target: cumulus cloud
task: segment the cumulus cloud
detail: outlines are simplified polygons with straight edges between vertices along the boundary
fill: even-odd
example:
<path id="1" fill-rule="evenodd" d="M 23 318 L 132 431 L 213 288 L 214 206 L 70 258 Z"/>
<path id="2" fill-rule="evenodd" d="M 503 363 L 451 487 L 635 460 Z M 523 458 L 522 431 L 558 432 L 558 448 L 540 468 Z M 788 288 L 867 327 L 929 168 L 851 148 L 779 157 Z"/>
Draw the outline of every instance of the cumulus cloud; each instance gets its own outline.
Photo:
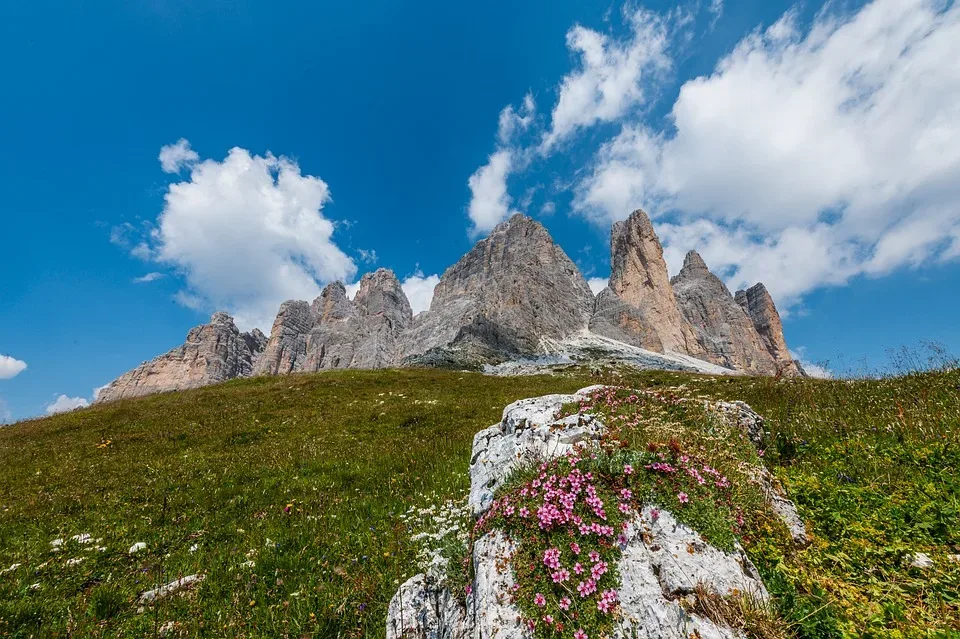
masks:
<path id="1" fill-rule="evenodd" d="M 657 131 L 638 121 L 625 121 L 621 132 L 601 148 L 587 177 L 578 186 L 574 207 L 601 224 L 620 219 L 641 205 L 655 216 L 671 210 L 673 224 L 660 224 L 672 269 L 679 265 L 678 256 L 695 241 L 710 265 L 724 268 L 733 285 L 762 279 L 779 302 L 793 303 L 815 287 L 842 284 L 858 274 L 882 275 L 898 268 L 957 258 L 960 249 L 960 66 L 951 63 L 960 34 L 960 5 L 930 0 L 875 0 L 849 16 L 823 11 L 806 30 L 800 27 L 792 10 L 770 27 L 747 35 L 710 75 L 685 82 L 671 110 L 671 131 Z"/>
<path id="2" fill-rule="evenodd" d="M 591 290 L 595 296 L 599 294 L 602 290 L 608 286 L 608 278 L 589 278 L 587 282 Z"/>
<path id="3" fill-rule="evenodd" d="M 199 156 L 195 151 L 191 149 L 190 144 L 186 139 L 182 138 L 174 144 L 162 146 L 158 157 L 163 171 L 169 173 L 179 173 L 183 168 L 191 166 L 199 161 Z"/>
<path id="4" fill-rule="evenodd" d="M 635 106 L 645 101 L 646 72 L 657 73 L 670 68 L 672 62 L 666 52 L 669 41 L 667 25 L 664 19 L 656 13 L 641 9 L 626 16 L 630 29 L 629 36 L 620 39 L 577 25 L 567 32 L 567 48 L 579 58 L 577 68 L 562 79 L 556 104 L 552 111 L 550 129 L 544 134 L 540 150 L 545 153 L 580 129 L 597 123 L 617 120 Z"/>
<path id="5" fill-rule="evenodd" d="M 516 212 L 511 207 L 512 199 L 507 190 L 507 178 L 514 167 L 514 153 L 508 149 L 500 149 L 490 155 L 486 164 L 482 166 L 469 178 L 468 183 L 471 193 L 471 199 L 468 209 L 468 214 L 473 224 L 470 234 L 477 235 L 489 232 L 498 224 Z"/>
<path id="6" fill-rule="evenodd" d="M 87 407 L 90 405 L 87 399 L 80 397 L 70 397 L 62 394 L 57 397 L 55 401 L 46 406 L 45 410 L 48 415 L 59 413 L 72 411 L 81 408 Z"/>
<path id="7" fill-rule="evenodd" d="M 174 268 L 186 280 L 186 288 L 175 297 L 183 305 L 200 310 L 224 309 L 234 314 L 239 327 L 269 329 L 280 303 L 288 299 L 311 299 L 318 295 L 324 283 L 338 279 L 348 281 L 356 272 L 356 264 L 333 242 L 334 224 L 321 213 L 330 199 L 329 187 L 320 177 L 302 174 L 298 165 L 289 158 L 269 154 L 257 156 L 242 148 L 231 149 L 224 160 L 189 160 L 188 144 L 182 141 L 168 148 L 167 160 L 190 164 L 189 178 L 168 186 L 163 209 L 150 235 L 149 259 Z"/>
<path id="8" fill-rule="evenodd" d="M 414 314 L 424 311 L 429 309 L 433 296 L 434 290 L 440 279 L 437 274 L 426 276 L 418 270 L 402 280 L 401 285 L 410 303 Z"/>
<path id="9" fill-rule="evenodd" d="M 27 368 L 27 363 L 23 361 L 7 355 L 0 354 L 0 379 L 10 379 L 17 376 L 20 373 Z"/>

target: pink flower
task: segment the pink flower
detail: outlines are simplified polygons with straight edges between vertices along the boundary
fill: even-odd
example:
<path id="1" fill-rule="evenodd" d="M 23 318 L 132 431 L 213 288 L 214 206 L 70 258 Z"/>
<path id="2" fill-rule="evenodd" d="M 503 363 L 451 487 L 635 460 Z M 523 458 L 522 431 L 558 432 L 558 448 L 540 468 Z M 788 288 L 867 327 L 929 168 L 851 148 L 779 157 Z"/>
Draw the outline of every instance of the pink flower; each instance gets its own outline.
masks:
<path id="1" fill-rule="evenodd" d="M 574 639 L 589 639 L 588 635 L 585 633 L 583 629 L 579 629 L 573 634 Z"/>
<path id="2" fill-rule="evenodd" d="M 584 570 L 582 565 L 578 562 L 574 565 L 574 571 L 577 575 L 582 574 L 583 570 Z"/>
<path id="3" fill-rule="evenodd" d="M 468 584 L 467 584 L 465 588 L 465 591 L 467 595 L 471 594 L 473 590 L 472 587 L 472 585 Z"/>
<path id="4" fill-rule="evenodd" d="M 566 569 L 562 569 L 557 571 L 553 572 L 551 576 L 554 583 L 562 583 L 568 580 L 571 574 Z"/>
<path id="5" fill-rule="evenodd" d="M 599 561 L 600 557 L 599 553 L 596 551 L 591 551 L 588 556 L 589 556 L 590 561 L 595 563 Z"/>
<path id="6" fill-rule="evenodd" d="M 534 598 L 534 602 L 537 606 L 541 607 L 545 606 L 546 602 L 545 596 L 541 593 L 536 593 Z"/>
<path id="7" fill-rule="evenodd" d="M 660 513 L 659 509 L 653 507 L 650 511 L 650 515 L 652 520 L 656 521 L 659 517 Z"/>
<path id="8" fill-rule="evenodd" d="M 627 463 L 624 467 L 624 471 L 623 469 L 624 474 L 629 475 L 633 473 L 633 469 L 632 465 L 628 464 Z"/>
<path id="9" fill-rule="evenodd" d="M 569 545 L 571 550 L 575 555 L 579 555 L 581 550 L 579 544 L 575 543 L 577 542 L 573 542 Z"/>
<path id="10" fill-rule="evenodd" d="M 628 489 L 624 488 L 620 492 L 621 499 L 628 500 L 632 499 L 632 493 L 633 492 Z"/>
<path id="11" fill-rule="evenodd" d="M 689 502 L 689 498 L 687 494 L 686 493 L 681 491 L 677 495 L 678 500 L 681 504 L 685 504 Z"/>
<path id="12" fill-rule="evenodd" d="M 527 518 L 529 516 L 530 512 L 528 508 L 526 507 L 522 507 L 519 511 L 519 516 L 523 518 Z"/>
<path id="13" fill-rule="evenodd" d="M 630 510 L 630 504 L 626 502 L 620 502 L 618 506 L 620 512 L 627 514 Z"/>
<path id="14" fill-rule="evenodd" d="M 554 621 L 553 617 L 550 615 L 546 615 L 542 618 L 544 622 L 549 625 L 553 625 Z"/>
<path id="15" fill-rule="evenodd" d="M 569 597 L 564 596 L 560 601 L 559 604 L 560 608 L 564 610 L 568 610 L 572 602 Z"/>

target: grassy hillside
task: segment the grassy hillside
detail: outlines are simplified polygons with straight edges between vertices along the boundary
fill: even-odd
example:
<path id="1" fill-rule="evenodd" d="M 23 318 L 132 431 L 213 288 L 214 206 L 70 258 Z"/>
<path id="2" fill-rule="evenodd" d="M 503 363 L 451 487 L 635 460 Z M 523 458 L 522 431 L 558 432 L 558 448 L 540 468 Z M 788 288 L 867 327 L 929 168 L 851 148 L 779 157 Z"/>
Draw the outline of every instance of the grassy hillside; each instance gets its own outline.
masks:
<path id="1" fill-rule="evenodd" d="M 778 613 L 797 636 L 824 637 L 849 635 L 932 636 L 960 629 L 960 565 L 947 557 L 960 551 L 960 372 L 940 372 L 874 381 L 731 379 L 664 373 L 591 376 L 584 371 L 553 377 L 495 378 L 454 371 L 338 372 L 242 380 L 200 390 L 126 401 L 20 424 L 0 432 L 0 636 L 151 636 L 172 619 L 192 636 L 380 637 L 388 601 L 399 582 L 413 574 L 416 551 L 400 515 L 412 506 L 464 494 L 472 434 L 498 420 L 504 405 L 518 398 L 572 390 L 601 381 L 638 387 L 676 387 L 683 395 L 745 400 L 768 419 L 772 442 L 764 457 L 811 525 L 815 541 L 802 552 L 759 537 L 748 545 L 778 601 Z M 198 588 L 137 614 L 136 594 L 194 572 L 207 576 Z M 929 552 L 936 565 L 927 571 L 908 567 L 906 559 L 913 552 Z M 127 550 L 138 541 L 147 549 L 132 555 Z M 89 543 L 70 539 L 86 533 Z"/>

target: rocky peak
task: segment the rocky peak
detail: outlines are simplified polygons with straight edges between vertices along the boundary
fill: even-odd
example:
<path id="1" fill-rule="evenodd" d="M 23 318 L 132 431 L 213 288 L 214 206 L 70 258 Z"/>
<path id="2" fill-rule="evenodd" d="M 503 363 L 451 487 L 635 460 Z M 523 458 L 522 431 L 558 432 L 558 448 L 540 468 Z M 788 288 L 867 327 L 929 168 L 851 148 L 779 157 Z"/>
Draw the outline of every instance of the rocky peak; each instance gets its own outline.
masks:
<path id="1" fill-rule="evenodd" d="M 218 312 L 212 316 L 210 323 L 198 326 L 189 331 L 185 343 L 141 365 L 119 377 L 98 394 L 96 402 L 107 402 L 124 398 L 141 396 L 164 391 L 192 388 L 251 374 L 254 361 L 266 338 L 258 331 L 241 334 L 235 325 L 233 318 L 226 313 Z"/>
<path id="2" fill-rule="evenodd" d="M 694 330 L 708 360 L 726 367 L 761 374 L 775 374 L 777 369 L 774 359 L 765 346 L 751 320 L 731 294 L 724 283 L 710 271 L 700 255 L 693 250 L 686 255 L 681 272 L 670 281 L 682 313 Z"/>
<path id="3" fill-rule="evenodd" d="M 783 333 L 782 322 L 773 300 L 763 283 L 758 283 L 744 291 L 737 291 L 735 299 L 751 320 L 766 348 L 773 358 L 781 374 L 788 376 L 798 376 L 803 375 L 802 370 L 790 355 Z"/>
<path id="4" fill-rule="evenodd" d="M 610 289 L 622 301 L 638 310 L 646 324 L 645 330 L 652 331 L 662 346 L 661 350 L 697 354 L 700 350 L 694 335 L 685 325 L 673 291 L 671 287 L 662 247 L 648 215 L 638 208 L 627 220 L 615 223 L 611 230 L 611 266 Z"/>
<path id="5" fill-rule="evenodd" d="M 683 265 L 679 277 L 691 278 L 700 277 L 712 277 L 713 275 L 700 255 L 695 250 L 691 250 L 685 256 Z"/>
<path id="6" fill-rule="evenodd" d="M 306 336 L 315 324 L 317 318 L 308 302 L 299 300 L 288 300 L 282 304 L 273 325 L 269 340 L 262 354 L 257 360 L 254 370 L 254 375 L 263 375 L 286 374 L 300 370 L 306 354 Z"/>
<path id="7" fill-rule="evenodd" d="M 445 271 L 435 290 L 430 310 L 418 316 L 404 342 L 402 351 L 408 363 L 460 366 L 477 364 L 521 354 L 533 354 L 539 351 L 541 338 L 560 339 L 587 327 L 593 305 L 593 295 L 578 269 L 540 223 L 526 216 L 517 214 L 495 227 L 488 237 L 479 241 L 464 257 Z"/>
<path id="8" fill-rule="evenodd" d="M 338 280 L 327 285 L 311 305 L 311 310 L 318 323 L 331 320 L 342 319 L 356 315 L 356 308 L 348 298 L 344 284 Z"/>
<path id="9" fill-rule="evenodd" d="M 389 320 L 392 326 L 404 327 L 409 323 L 413 316 L 411 307 L 399 281 L 392 270 L 381 268 L 373 273 L 365 274 L 361 279 L 354 303 L 364 315 L 372 316 L 381 314 Z"/>

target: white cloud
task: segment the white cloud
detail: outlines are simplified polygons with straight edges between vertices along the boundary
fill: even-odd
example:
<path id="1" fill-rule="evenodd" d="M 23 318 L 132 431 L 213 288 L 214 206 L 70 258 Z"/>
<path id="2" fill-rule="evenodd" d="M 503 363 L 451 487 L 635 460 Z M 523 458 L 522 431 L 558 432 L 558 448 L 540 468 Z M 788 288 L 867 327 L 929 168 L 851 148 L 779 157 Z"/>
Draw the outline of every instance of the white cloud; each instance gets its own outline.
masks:
<path id="1" fill-rule="evenodd" d="M 185 279 L 188 287 L 176 295 L 177 301 L 191 308 L 206 310 L 221 309 L 234 313 L 239 327 L 269 329 L 281 302 L 288 299 L 314 299 L 325 282 L 350 279 L 356 272 L 356 265 L 333 241 L 334 224 L 322 215 L 323 206 L 330 201 L 329 187 L 320 178 L 302 174 L 295 161 L 268 153 L 262 157 L 234 147 L 222 162 L 210 159 L 192 162 L 189 179 L 170 185 L 165 196 L 165 205 L 150 236 L 150 257 L 160 263 L 173 266 Z"/>
<path id="2" fill-rule="evenodd" d="M 801 346 L 794 350 L 789 351 L 791 357 L 800 363 L 804 370 L 810 377 L 822 379 L 829 379 L 834 376 L 832 371 L 824 365 L 816 364 L 805 359 L 805 347 Z"/>
<path id="3" fill-rule="evenodd" d="M 556 212 L 556 204 L 552 201 L 546 201 L 542 206 L 540 210 L 540 215 L 545 217 L 552 215 Z"/>
<path id="4" fill-rule="evenodd" d="M 587 282 L 591 290 L 595 296 L 599 294 L 602 290 L 608 286 L 608 278 L 589 278 Z"/>
<path id="5" fill-rule="evenodd" d="M 133 283 L 147 283 L 155 281 L 164 277 L 164 273 L 155 272 L 151 272 L 142 276 L 132 279 Z"/>
<path id="6" fill-rule="evenodd" d="M 473 224 L 471 235 L 477 235 L 489 232 L 498 224 L 517 212 L 511 209 L 512 199 L 508 193 L 506 181 L 514 165 L 513 151 L 506 149 L 500 149 L 489 156 L 487 164 L 481 167 L 469 178 L 468 183 L 472 195 L 468 210 L 468 214 Z"/>
<path id="7" fill-rule="evenodd" d="M 354 299 L 359 289 L 359 281 L 352 284 L 346 284 L 345 287 L 346 296 L 350 299 Z"/>
<path id="8" fill-rule="evenodd" d="M 711 29 L 715 24 L 722 16 L 724 7 L 724 0 L 711 0 L 710 4 L 707 10 L 711 15 Z"/>
<path id="9" fill-rule="evenodd" d="M 109 383 L 104 385 L 94 388 L 92 395 L 92 400 L 95 402 L 98 398 L 100 393 L 109 386 Z"/>
<path id="10" fill-rule="evenodd" d="M 535 117 L 536 105 L 532 93 L 527 93 L 518 112 L 512 105 L 509 105 L 502 110 L 499 117 L 498 132 L 498 140 L 503 145 L 508 145 L 511 141 L 515 134 L 522 132 L 528 129 Z"/>
<path id="11" fill-rule="evenodd" d="M 48 415 L 70 411 L 89 406 L 88 400 L 82 397 L 70 397 L 62 394 L 58 396 L 54 402 L 46 406 L 45 410 Z"/>
<path id="12" fill-rule="evenodd" d="M 858 274 L 881 275 L 901 267 L 953 259 L 960 255 L 960 100 L 960 66 L 952 63 L 960 36 L 960 5 L 930 0 L 875 0 L 850 16 L 822 12 L 807 30 L 799 28 L 793 10 L 765 31 L 757 31 L 744 38 L 710 75 L 685 82 L 671 111 L 672 132 L 657 132 L 638 122 L 626 122 L 621 132 L 598 152 L 594 168 L 578 189 L 574 208 L 602 223 L 622 218 L 639 205 L 655 214 L 673 209 L 675 224 L 660 226 L 672 265 L 694 239 L 710 266 L 727 267 L 727 281 L 747 283 L 762 279 L 779 302 L 791 303 L 818 286 L 842 284 Z"/>
<path id="13" fill-rule="evenodd" d="M 579 57 L 578 68 L 564 77 L 560 83 L 558 100 L 552 112 L 550 130 L 544 134 L 540 150 L 545 153 L 580 129 L 600 122 L 617 120 L 632 108 L 644 102 L 646 74 L 662 72 L 671 66 L 670 58 L 665 54 L 669 40 L 666 22 L 657 14 L 641 9 L 627 16 L 630 32 L 628 38 L 618 39 L 578 25 L 567 32 L 567 48 Z"/>
<path id="14" fill-rule="evenodd" d="M 422 311 L 429 309 L 433 296 L 433 292 L 440 279 L 437 274 L 426 276 L 419 270 L 413 273 L 402 280 L 401 285 L 411 305 L 414 315 Z"/>
<path id="15" fill-rule="evenodd" d="M 20 373 L 27 368 L 27 363 L 7 355 L 0 354 L 0 379 L 10 379 L 17 376 Z"/>
<path id="16" fill-rule="evenodd" d="M 199 161 L 199 156 L 195 151 L 191 149 L 190 144 L 186 139 L 182 138 L 174 144 L 162 146 L 158 157 L 163 171 L 169 173 L 179 173 L 183 168 L 191 166 Z"/>
<path id="17" fill-rule="evenodd" d="M 9 408 L 6 402 L 0 397 L 0 426 L 5 425 L 12 423 L 13 418 L 12 413 Z"/>
<path id="18" fill-rule="evenodd" d="M 378 258 L 377 254 L 375 250 L 358 249 L 358 254 L 361 260 L 365 263 L 372 264 L 377 262 Z"/>

